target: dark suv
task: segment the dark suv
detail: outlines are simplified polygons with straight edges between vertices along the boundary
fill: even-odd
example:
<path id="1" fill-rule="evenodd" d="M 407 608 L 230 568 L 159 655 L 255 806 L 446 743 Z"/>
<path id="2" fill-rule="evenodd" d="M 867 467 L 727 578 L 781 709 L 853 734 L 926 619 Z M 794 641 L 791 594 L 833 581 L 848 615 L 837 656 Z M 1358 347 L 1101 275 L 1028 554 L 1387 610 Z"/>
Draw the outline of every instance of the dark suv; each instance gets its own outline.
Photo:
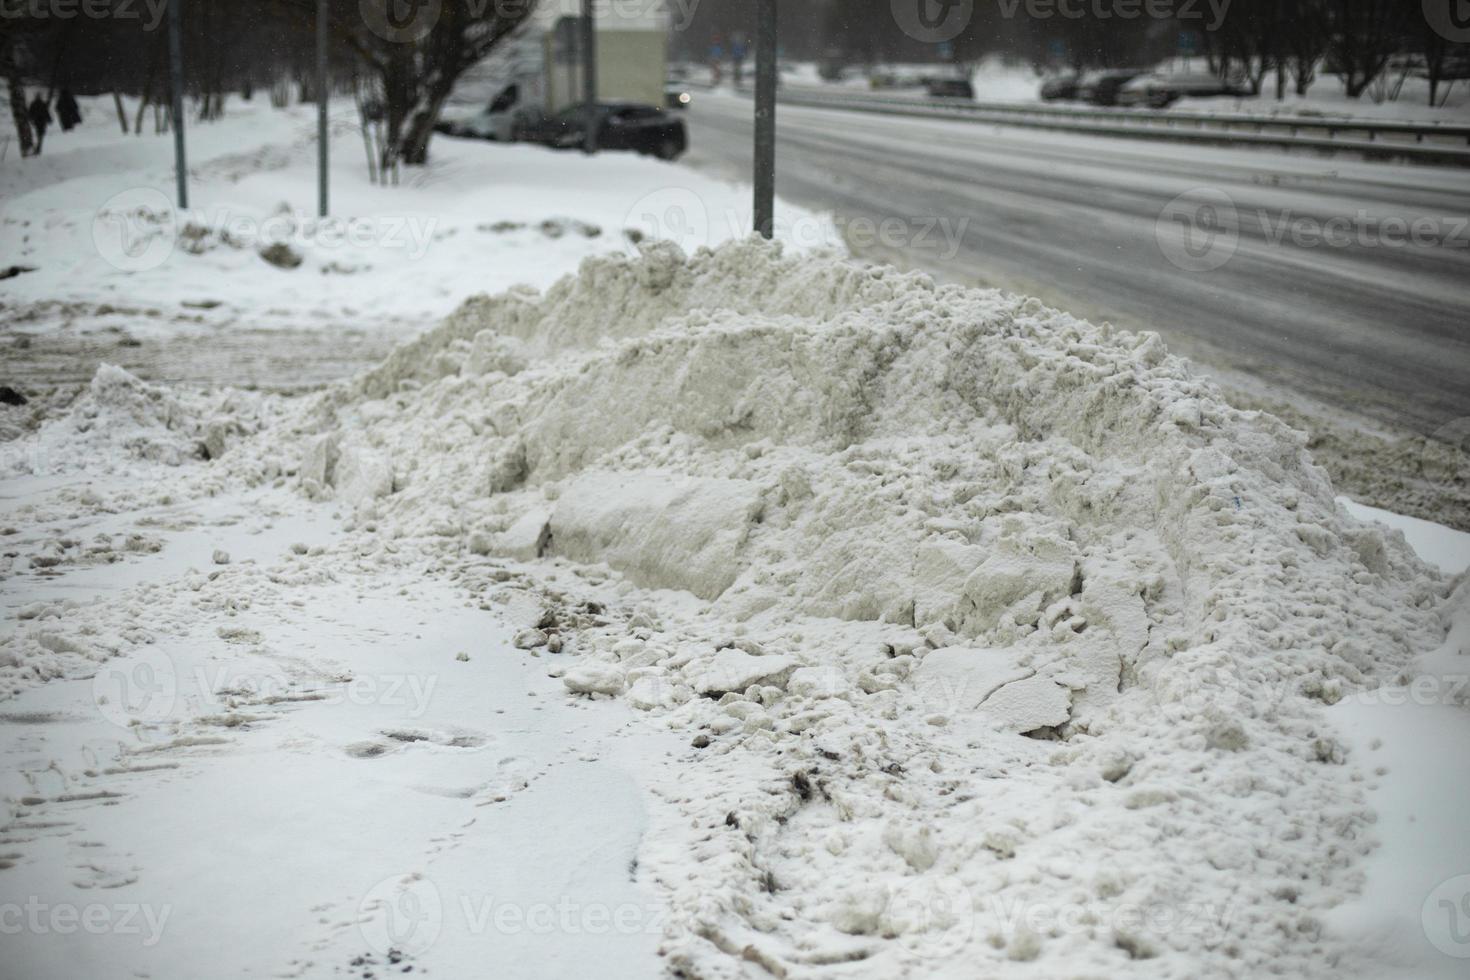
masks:
<path id="1" fill-rule="evenodd" d="M 675 159 L 687 149 L 687 136 L 684 121 L 655 106 L 635 103 L 597 103 L 594 108 L 597 124 L 597 148 L 604 150 L 634 151 L 668 160 Z M 583 146 L 588 114 L 584 106 L 579 105 L 567 108 L 552 116 L 524 123 L 519 130 L 520 139 L 560 149 L 575 149 Z"/>

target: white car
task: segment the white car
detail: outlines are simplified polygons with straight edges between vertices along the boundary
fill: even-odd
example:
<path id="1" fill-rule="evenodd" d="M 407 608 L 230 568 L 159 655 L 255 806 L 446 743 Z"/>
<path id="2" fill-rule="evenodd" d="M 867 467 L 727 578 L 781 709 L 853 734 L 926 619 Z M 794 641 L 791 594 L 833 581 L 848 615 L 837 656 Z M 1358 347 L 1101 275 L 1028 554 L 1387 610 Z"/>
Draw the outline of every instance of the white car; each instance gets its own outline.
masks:
<path id="1" fill-rule="evenodd" d="M 1213 97 L 1244 97 L 1250 94 L 1249 87 L 1241 80 L 1233 78 L 1225 79 L 1208 72 L 1154 72 L 1137 77 L 1123 86 L 1117 94 L 1116 103 L 1122 106 L 1144 106 L 1163 108 L 1184 97 L 1204 98 Z"/>
<path id="2" fill-rule="evenodd" d="M 448 135 L 511 142 L 516 138 L 519 103 L 519 85 L 513 84 L 504 88 L 486 108 L 468 116 L 446 119 L 440 122 L 438 129 Z"/>

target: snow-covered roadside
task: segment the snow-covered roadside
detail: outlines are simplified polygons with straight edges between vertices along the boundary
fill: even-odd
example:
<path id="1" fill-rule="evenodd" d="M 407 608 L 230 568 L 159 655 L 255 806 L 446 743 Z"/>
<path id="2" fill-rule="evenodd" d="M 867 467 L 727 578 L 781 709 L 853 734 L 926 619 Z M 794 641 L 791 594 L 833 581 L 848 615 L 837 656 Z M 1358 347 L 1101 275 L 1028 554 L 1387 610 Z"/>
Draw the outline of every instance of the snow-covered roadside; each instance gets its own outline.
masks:
<path id="1" fill-rule="evenodd" d="M 507 610 L 534 671 L 558 678 L 567 704 L 618 697 L 648 725 L 681 731 L 680 750 L 644 776 L 649 820 L 631 877 L 669 906 L 657 943 L 669 967 L 700 975 L 1054 976 L 1064 972 L 1142 976 L 1383 974 L 1386 962 L 1331 925 L 1371 872 L 1376 794 L 1332 707 L 1411 678 L 1415 658 L 1444 644 L 1453 581 L 1416 559 L 1402 539 L 1349 517 L 1291 430 L 1265 415 L 1233 410 L 1154 340 L 1093 327 L 1028 301 L 820 259 L 796 259 L 748 241 L 685 261 L 667 246 L 590 261 L 543 297 L 517 293 L 473 301 L 363 377 L 309 400 L 210 401 L 103 374 L 88 401 L 32 438 L 60 457 L 69 443 L 116 443 L 110 480 L 55 490 L 14 521 L 62 520 L 248 492 L 284 494 L 283 510 L 330 500 L 343 529 L 327 548 L 253 567 L 238 561 L 97 606 L 39 605 L 3 648 L 17 705 L 118 662 L 168 631 L 217 628 L 244 613 L 264 639 L 337 602 L 332 580 L 376 598 L 451 582 L 463 597 Z M 378 744 L 344 712 L 331 714 L 332 745 Z M 208 463 L 167 450 L 214 433 L 224 440 Z M 316 731 L 305 706 L 259 730 Z M 63 559 L 82 549 L 44 540 L 25 550 Z M 229 637 L 217 634 L 203 653 L 233 661 Z M 447 937 L 428 954 L 451 958 L 466 946 Z"/>
<path id="2" fill-rule="evenodd" d="M 225 963 L 307 976 L 385 964 L 391 948 L 438 976 L 477 975 L 490 949 L 506 975 L 650 975 L 666 965 L 697 975 L 1126 976 L 1384 975 L 1428 950 L 1413 930 L 1433 881 L 1469 870 L 1454 839 L 1457 783 L 1408 766 L 1429 739 L 1462 739 L 1463 708 L 1365 719 L 1357 706 L 1396 698 L 1425 672 L 1453 673 L 1465 642 L 1445 631 L 1464 596 L 1395 537 L 1341 513 L 1297 435 L 1265 415 L 1234 411 L 1155 340 L 1097 328 L 1027 301 L 738 244 L 692 259 L 574 231 L 509 244 L 577 186 L 576 201 L 677 237 L 724 241 L 745 191 L 637 182 L 677 168 L 617 158 L 619 186 L 653 187 L 640 203 L 617 199 L 576 156 L 443 141 L 467 166 L 409 189 L 360 189 L 364 215 L 407 197 L 452 214 L 502 207 L 476 168 L 516 159 L 528 227 L 438 241 L 421 280 L 369 253 L 370 274 L 322 274 L 336 253 L 307 238 L 304 267 L 286 273 L 233 246 L 167 255 L 174 269 L 119 272 L 117 292 L 172 303 L 196 270 L 283 339 L 302 336 L 262 296 L 304 302 L 330 345 L 345 315 L 288 292 L 301 272 L 416 332 L 452 306 L 450 318 L 355 381 L 306 398 L 152 385 L 102 369 L 76 403 L 41 405 L 38 431 L 0 447 L 3 563 L 0 736 L 10 813 L 0 849 L 0 906 L 46 906 L 13 945 L 37 974 L 94 972 L 102 959 L 161 976 L 208 976 Z M 204 197 L 242 193 L 251 220 L 270 215 L 272 180 L 295 196 L 311 183 L 307 119 L 243 159 L 239 183 L 201 178 Z M 83 227 L 59 189 L 26 205 L 74 244 Z M 602 250 L 552 291 L 458 300 L 521 279 L 543 284 Z M 101 320 L 82 266 L 51 284 Z M 1398 922 L 1402 951 L 1356 943 Z M 102 929 L 65 931 L 56 913 L 99 915 Z M 119 167 L 167 186 L 167 163 Z M 162 338 L 205 328 L 183 321 L 156 328 Z M 22 328 L 43 343 L 58 320 Z"/>
<path id="3" fill-rule="evenodd" d="M 448 314 L 471 295 L 523 285 L 545 288 L 589 255 L 633 249 L 633 238 L 691 233 L 712 244 L 743 236 L 750 226 L 750 190 L 633 154 L 602 154 L 594 160 L 531 146 L 436 138 L 430 167 L 405 171 L 402 186 L 372 185 L 351 104 L 333 106 L 332 219 L 315 218 L 315 114 L 309 105 L 277 110 L 262 100 L 232 103 L 225 119 L 189 129 L 191 208 L 185 213 L 173 208 L 172 143 L 166 136 L 120 136 L 109 100 L 85 100 L 86 120 L 74 133 L 55 133 L 42 157 L 0 165 L 0 249 L 9 264 L 32 269 L 0 282 L 0 311 L 7 323 L 7 381 L 85 380 L 100 359 L 124 365 L 147 377 L 281 388 L 317 385 L 377 362 L 395 344 Z M 795 248 L 842 247 L 830 219 L 780 202 L 777 227 Z M 261 255 L 274 244 L 287 247 L 274 264 Z"/>
<path id="4" fill-rule="evenodd" d="M 1375 829 L 1380 845 L 1364 864 L 1364 895 L 1332 912 L 1327 921 L 1345 935 L 1358 937 L 1362 947 L 1399 966 L 1400 975 L 1445 980 L 1463 977 L 1470 947 L 1462 927 L 1470 907 L 1470 840 L 1465 833 L 1465 809 L 1470 800 L 1470 759 L 1459 749 L 1470 741 L 1470 605 L 1451 610 L 1445 644 L 1415 661 L 1399 685 L 1346 698 L 1328 712 L 1355 756 L 1371 769 L 1369 800 L 1379 815 Z M 1342 500 L 1344 507 L 1358 519 L 1377 522 L 1398 531 L 1424 560 L 1455 576 L 1470 569 L 1470 534 Z"/>
<path id="5" fill-rule="evenodd" d="M 1387 99 L 1389 87 L 1376 87 L 1358 99 L 1349 99 L 1338 78 L 1324 75 L 1318 78 L 1305 96 L 1298 96 L 1289 85 L 1285 99 L 1275 99 L 1275 77 L 1268 78 L 1260 96 L 1239 98 L 1186 98 L 1174 104 L 1169 111 L 1195 113 L 1240 113 L 1265 116 L 1342 117 L 1382 121 L 1439 122 L 1462 125 L 1470 116 L 1470 88 L 1462 81 L 1443 83 L 1438 95 L 1443 105 L 1428 106 L 1428 82 L 1422 78 L 1392 79 L 1399 92 L 1396 99 Z M 1040 104 L 1040 91 L 1045 79 L 1027 64 L 1008 64 L 997 58 L 988 58 L 973 67 L 969 75 L 978 102 Z M 867 75 L 855 71 L 837 84 L 821 80 L 815 63 L 801 63 L 782 73 L 784 83 L 830 91 L 873 91 Z M 911 78 L 950 74 L 952 66 L 938 64 L 886 65 L 882 70 Z M 1201 59 L 1180 59 L 1164 69 L 1198 73 L 1209 71 Z M 923 89 L 913 86 L 881 91 L 924 97 Z M 1082 105 L 1072 101 L 1061 105 Z"/>
<path id="6" fill-rule="evenodd" d="M 0 866 L 6 977 L 324 975 L 409 967 L 436 975 L 651 976 L 666 914 L 663 898 L 634 874 L 646 822 L 647 783 L 685 742 L 636 723 L 625 706 L 569 701 L 530 652 L 513 647 L 515 630 L 542 620 L 536 599 L 505 604 L 455 588 L 412 550 L 346 548 L 330 507 L 272 489 L 171 498 L 168 464 L 139 462 L 125 474 L 80 476 L 72 487 L 5 485 L 6 550 L 33 554 L 40 543 L 142 537 L 148 548 L 97 551 L 55 564 L 11 563 L 5 599 L 9 651 L 16 630 L 40 646 L 29 677 L 50 682 L 0 700 L 0 796 L 5 799 Z M 154 507 L 95 507 L 97 493 L 116 503 L 143 480 Z M 17 678 L 7 652 L 7 686 Z"/>

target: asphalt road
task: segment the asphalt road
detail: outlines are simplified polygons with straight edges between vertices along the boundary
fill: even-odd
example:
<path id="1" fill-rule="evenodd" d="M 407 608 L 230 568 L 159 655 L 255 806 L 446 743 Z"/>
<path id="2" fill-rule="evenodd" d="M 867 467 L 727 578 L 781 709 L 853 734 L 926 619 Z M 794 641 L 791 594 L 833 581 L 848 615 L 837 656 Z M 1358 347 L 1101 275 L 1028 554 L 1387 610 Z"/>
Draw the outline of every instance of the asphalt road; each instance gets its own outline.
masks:
<path id="1" fill-rule="evenodd" d="M 788 201 L 832 212 L 856 253 L 933 273 L 940 279 L 1023 291 L 1083 317 L 1159 332 L 1174 346 L 1233 378 L 1257 380 L 1268 395 L 1305 395 L 1352 416 L 1388 421 L 1427 434 L 1461 434 L 1470 415 L 1470 172 L 1258 150 L 1201 147 L 784 106 L 778 112 L 777 193 Z M 752 104 L 741 96 L 701 93 L 688 113 L 691 149 L 684 162 L 712 173 L 749 180 Z"/>

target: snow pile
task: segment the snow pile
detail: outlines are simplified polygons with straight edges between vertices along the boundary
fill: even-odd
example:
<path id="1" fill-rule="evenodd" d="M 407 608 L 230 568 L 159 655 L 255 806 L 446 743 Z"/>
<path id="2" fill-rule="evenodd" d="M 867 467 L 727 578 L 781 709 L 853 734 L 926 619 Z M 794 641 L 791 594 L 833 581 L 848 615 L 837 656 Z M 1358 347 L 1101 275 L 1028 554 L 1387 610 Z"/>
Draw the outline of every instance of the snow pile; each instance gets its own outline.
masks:
<path id="1" fill-rule="evenodd" d="M 823 258 L 793 258 L 754 240 L 685 258 L 665 244 L 639 258 L 596 257 L 541 298 L 525 291 L 478 299 L 320 406 L 303 451 L 302 484 L 350 504 L 366 548 L 431 547 L 473 592 L 505 602 L 506 561 L 568 558 L 578 574 L 542 580 L 539 630 L 557 639 L 550 663 L 573 694 L 615 694 L 701 734 L 669 797 L 683 815 L 645 858 L 676 906 L 666 945 L 672 964 L 702 976 L 735 975 L 755 962 L 774 975 L 859 959 L 884 972 L 972 975 L 978 969 L 1120 971 L 1130 960 L 1155 960 L 1149 975 L 1329 973 L 1344 951 L 1318 919 L 1359 885 L 1353 862 L 1371 847 L 1369 808 L 1320 709 L 1353 691 L 1381 684 L 1444 637 L 1448 584 L 1394 536 L 1350 519 L 1294 431 L 1269 415 L 1234 410 L 1154 338 L 1093 326 L 1021 299 Z M 702 601 L 649 600 L 658 589 L 684 590 Z"/>
<path id="2" fill-rule="evenodd" d="M 93 475 L 122 473 L 140 462 L 176 467 L 190 460 L 219 458 L 240 435 L 253 433 L 266 424 L 261 417 L 264 404 L 258 395 L 226 389 L 217 393 L 200 393 L 151 384 L 114 365 L 102 364 L 90 382 L 66 408 L 42 423 L 33 437 L 17 439 L 7 445 L 0 476 L 61 474 L 85 471 Z"/>

